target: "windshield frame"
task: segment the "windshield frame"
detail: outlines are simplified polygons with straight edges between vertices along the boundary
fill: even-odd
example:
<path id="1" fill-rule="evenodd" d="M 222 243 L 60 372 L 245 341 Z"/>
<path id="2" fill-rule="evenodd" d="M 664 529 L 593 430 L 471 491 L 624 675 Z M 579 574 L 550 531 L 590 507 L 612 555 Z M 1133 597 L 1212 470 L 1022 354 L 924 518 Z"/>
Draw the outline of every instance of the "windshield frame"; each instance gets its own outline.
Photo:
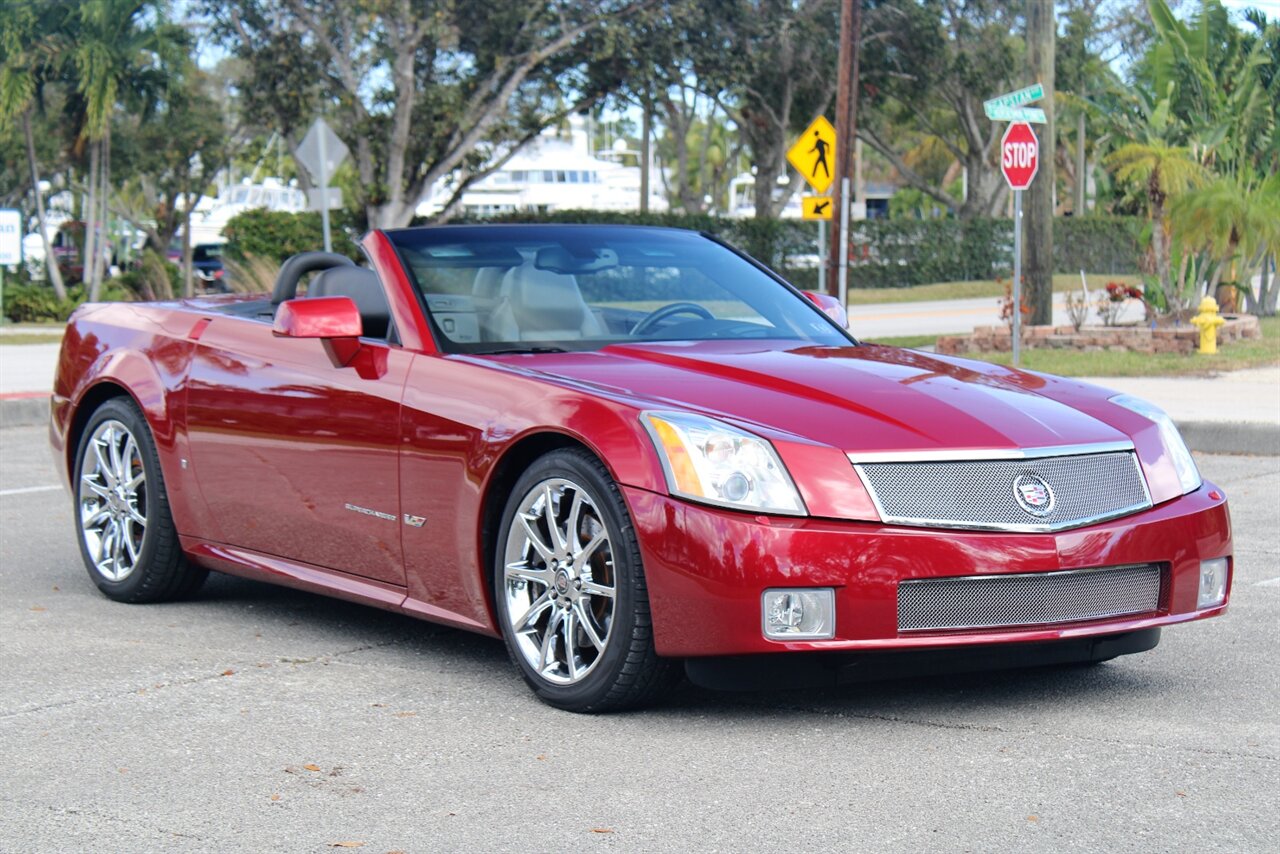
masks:
<path id="1" fill-rule="evenodd" d="M 723 342 L 736 341 L 791 346 L 861 346 L 859 341 L 799 289 L 766 265 L 716 235 L 703 231 L 667 227 L 622 224 L 562 223 L 469 223 L 425 226 L 382 230 L 395 254 L 423 314 L 437 351 L 442 354 L 478 356 L 523 353 L 595 352 L 616 345 L 635 346 L 706 342 Z M 623 339 L 586 338 L 563 340 L 486 341 L 473 343 L 456 341 L 442 330 L 429 303 L 429 296 L 405 253 L 408 241 L 401 242 L 404 235 L 429 233 L 440 238 L 440 243 L 447 243 L 449 232 L 468 232 L 477 230 L 510 232 L 514 242 L 520 242 L 520 234 L 549 230 L 554 232 L 595 231 L 666 234 L 700 238 L 734 255 L 783 291 L 834 333 L 834 341 L 824 341 L 819 338 L 770 336 L 746 337 L 671 338 L 666 337 Z M 697 265 L 691 263 L 690 268 L 701 271 Z"/>

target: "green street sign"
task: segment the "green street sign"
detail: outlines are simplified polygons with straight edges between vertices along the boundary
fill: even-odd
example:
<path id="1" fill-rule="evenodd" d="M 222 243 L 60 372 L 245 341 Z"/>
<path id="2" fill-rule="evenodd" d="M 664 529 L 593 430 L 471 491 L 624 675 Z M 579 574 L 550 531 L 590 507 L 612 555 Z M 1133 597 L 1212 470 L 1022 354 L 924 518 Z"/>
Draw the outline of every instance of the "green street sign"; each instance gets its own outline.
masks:
<path id="1" fill-rule="evenodd" d="M 1047 120 L 1045 112 L 1040 108 L 993 106 L 989 101 L 985 107 L 986 116 L 993 121 L 1018 122 L 1026 122 L 1036 124 L 1044 124 Z"/>
<path id="2" fill-rule="evenodd" d="M 1029 87 L 999 96 L 984 102 L 984 107 L 990 116 L 991 109 L 999 107 L 1012 108 L 1043 99 L 1044 95 L 1043 87 L 1039 82 Z"/>

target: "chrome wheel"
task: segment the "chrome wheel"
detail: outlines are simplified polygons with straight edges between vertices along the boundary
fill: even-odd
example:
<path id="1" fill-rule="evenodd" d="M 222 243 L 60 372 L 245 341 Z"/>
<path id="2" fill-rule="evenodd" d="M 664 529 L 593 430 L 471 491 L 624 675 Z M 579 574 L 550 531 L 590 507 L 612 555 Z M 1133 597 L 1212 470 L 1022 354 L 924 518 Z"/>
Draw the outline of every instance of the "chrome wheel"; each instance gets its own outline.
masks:
<path id="1" fill-rule="evenodd" d="M 96 427 L 82 456 L 78 488 L 80 528 L 89 558 L 99 574 L 108 581 L 119 582 L 129 577 L 136 567 L 148 524 L 147 482 L 141 452 L 136 438 L 122 422 L 113 419 L 104 421 Z"/>
<path id="2" fill-rule="evenodd" d="M 549 478 L 538 483 L 522 497 L 508 530 L 504 551 L 502 589 L 508 631 L 520 656 L 542 679 L 560 686 L 576 683 L 588 676 L 600 661 L 610 640 L 617 591 L 612 544 L 597 505 L 583 487 L 565 478 Z"/>

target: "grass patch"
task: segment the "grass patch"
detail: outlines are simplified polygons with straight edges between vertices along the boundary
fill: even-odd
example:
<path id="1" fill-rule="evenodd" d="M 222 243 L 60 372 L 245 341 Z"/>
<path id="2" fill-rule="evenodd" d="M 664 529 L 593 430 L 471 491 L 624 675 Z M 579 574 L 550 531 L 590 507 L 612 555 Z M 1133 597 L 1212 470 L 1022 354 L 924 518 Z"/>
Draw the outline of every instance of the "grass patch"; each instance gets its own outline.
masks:
<path id="1" fill-rule="evenodd" d="M 937 283 L 903 288 L 850 288 L 848 294 L 848 304 L 852 306 L 897 302 L 918 302 L 989 297 L 999 298 L 1004 296 L 1004 285 L 991 280 Z M 1091 294 L 1102 290 L 1108 282 L 1116 281 L 1128 285 L 1140 285 L 1142 280 L 1136 275 L 1099 275 L 1087 274 L 1086 277 Z M 1055 294 L 1080 288 L 1079 274 L 1058 274 L 1053 277 Z"/>
<path id="2" fill-rule="evenodd" d="M 0 333 L 0 346 L 7 345 L 22 345 L 37 344 L 60 343 L 63 337 L 62 333 L 27 331 L 8 333 L 10 332 Z"/>
<path id="3" fill-rule="evenodd" d="M 867 343 L 907 348 L 918 348 L 924 346 L 931 346 L 935 344 L 937 339 L 943 336 L 932 334 L 882 337 L 872 339 L 859 337 L 859 341 Z M 944 333 L 958 335 L 963 333 Z"/>
<path id="4" fill-rule="evenodd" d="M 1063 376 L 1141 377 L 1146 376 L 1192 376 L 1280 364 L 1280 317 L 1260 318 L 1263 338 L 1238 342 L 1221 347 L 1216 355 L 1146 354 L 1127 352 L 1027 349 L 1022 352 L 1022 368 Z M 1011 364 L 1011 353 L 974 354 L 965 357 L 1007 365 Z"/>

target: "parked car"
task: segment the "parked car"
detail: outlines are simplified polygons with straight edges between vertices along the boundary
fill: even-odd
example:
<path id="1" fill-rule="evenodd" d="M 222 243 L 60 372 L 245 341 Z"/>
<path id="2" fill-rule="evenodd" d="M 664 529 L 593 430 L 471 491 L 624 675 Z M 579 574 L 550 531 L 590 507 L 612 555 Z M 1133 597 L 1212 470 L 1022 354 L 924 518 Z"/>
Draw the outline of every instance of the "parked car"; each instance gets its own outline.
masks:
<path id="1" fill-rule="evenodd" d="M 229 289 L 225 276 L 222 254 L 225 244 L 219 243 L 202 243 L 194 246 L 192 252 L 193 271 L 197 281 L 197 287 L 205 292 L 228 293 Z"/>
<path id="2" fill-rule="evenodd" d="M 1162 627 L 1222 614 L 1228 604 L 1233 552 L 1226 496 L 1202 478 L 1170 418 L 1150 404 L 1083 383 L 979 362 L 857 342 L 835 300 L 798 291 L 749 258 L 703 234 L 655 228 L 493 225 L 374 230 L 362 240 L 369 266 L 314 251 L 287 260 L 269 297 L 233 295 L 164 303 L 83 306 L 68 323 L 52 400 L 52 445 L 74 499 L 78 543 L 93 582 L 119 602 L 153 602 L 191 594 L 211 570 L 297 587 L 504 639 L 517 669 L 541 699 L 566 710 L 599 711 L 649 703 L 684 672 L 701 684 L 838 682 L 878 665 L 896 673 L 921 658 L 950 667 L 1102 660 L 1155 647 Z"/>

